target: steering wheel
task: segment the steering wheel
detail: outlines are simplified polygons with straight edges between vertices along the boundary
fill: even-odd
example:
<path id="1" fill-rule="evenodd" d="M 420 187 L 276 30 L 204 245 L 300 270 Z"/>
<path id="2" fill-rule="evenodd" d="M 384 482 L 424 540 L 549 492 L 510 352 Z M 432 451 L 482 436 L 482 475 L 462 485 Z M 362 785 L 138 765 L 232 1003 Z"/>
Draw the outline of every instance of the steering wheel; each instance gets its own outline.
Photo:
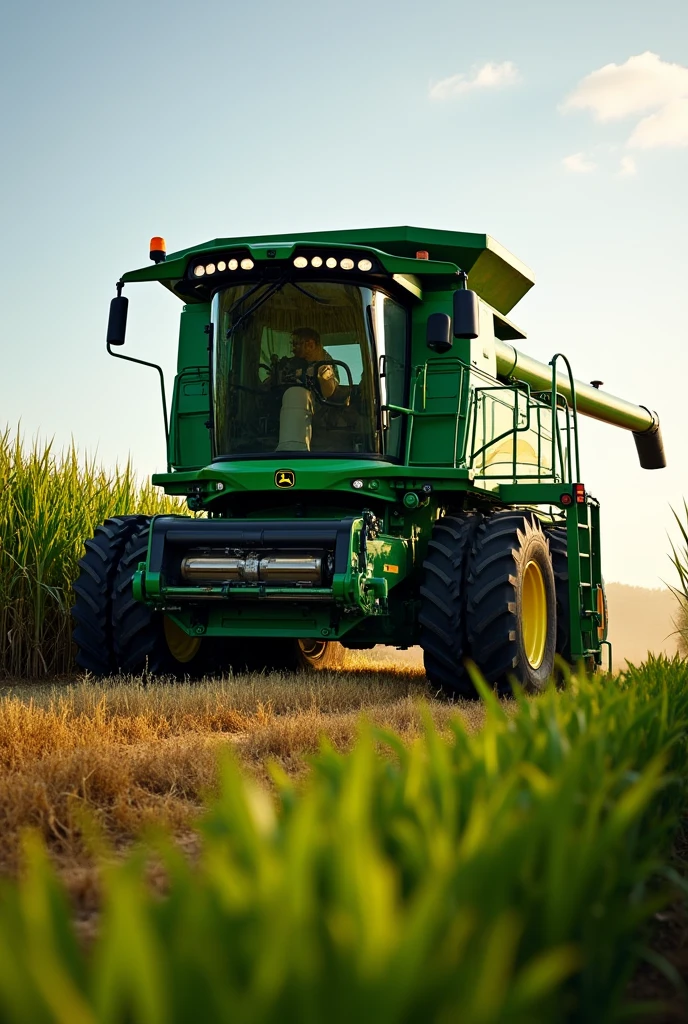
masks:
<path id="1" fill-rule="evenodd" d="M 269 374 L 262 383 L 264 388 L 266 384 L 271 388 L 286 388 L 296 386 L 304 387 L 311 391 L 319 403 L 336 407 L 349 406 L 354 385 L 351 371 L 348 365 L 342 361 L 329 359 L 312 362 L 299 357 L 285 358 L 273 366 L 261 362 L 258 368 L 267 370 Z M 322 366 L 341 366 L 347 378 L 348 393 L 344 401 L 338 401 L 327 398 L 322 394 L 322 383 L 318 373 Z"/>
<path id="2" fill-rule="evenodd" d="M 310 365 L 313 367 L 313 375 L 306 377 L 306 386 L 312 390 L 315 397 L 321 404 L 336 407 L 345 407 L 350 404 L 352 391 L 354 386 L 351 370 L 347 364 L 339 360 L 328 359 L 318 361 Z M 342 367 L 346 375 L 348 391 L 345 401 L 334 401 L 330 398 L 325 398 L 321 389 L 321 381 L 319 375 L 319 368 L 322 366 L 337 366 Z M 337 389 L 332 394 L 336 395 Z"/>

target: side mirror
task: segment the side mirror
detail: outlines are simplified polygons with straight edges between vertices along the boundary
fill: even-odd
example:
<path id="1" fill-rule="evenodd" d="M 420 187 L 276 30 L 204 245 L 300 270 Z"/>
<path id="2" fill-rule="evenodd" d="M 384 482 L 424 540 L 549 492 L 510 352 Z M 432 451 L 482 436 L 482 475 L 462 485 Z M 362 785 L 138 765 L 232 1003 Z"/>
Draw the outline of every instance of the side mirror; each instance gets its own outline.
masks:
<path id="1" fill-rule="evenodd" d="M 427 321 L 426 336 L 427 347 L 440 354 L 446 353 L 451 349 L 453 344 L 452 333 L 452 321 L 448 314 L 438 312 L 430 314 Z"/>
<path id="2" fill-rule="evenodd" d="M 119 295 L 111 300 L 107 334 L 107 345 L 120 346 L 124 344 L 125 340 L 128 305 L 128 298 Z"/>
<path id="3" fill-rule="evenodd" d="M 478 301 L 476 293 L 470 290 L 463 289 L 454 292 L 453 299 L 453 332 L 455 338 L 466 339 L 476 339 L 479 335 L 479 316 Z"/>

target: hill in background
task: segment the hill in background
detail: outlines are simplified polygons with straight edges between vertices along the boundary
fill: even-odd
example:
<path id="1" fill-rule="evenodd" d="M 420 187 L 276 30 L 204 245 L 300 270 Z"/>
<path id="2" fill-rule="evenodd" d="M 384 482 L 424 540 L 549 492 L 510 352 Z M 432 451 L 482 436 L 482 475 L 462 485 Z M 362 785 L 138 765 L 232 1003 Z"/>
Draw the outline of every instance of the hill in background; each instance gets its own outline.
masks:
<path id="1" fill-rule="evenodd" d="M 674 623 L 678 608 L 677 601 L 671 590 L 636 587 L 618 583 L 609 583 L 606 587 L 609 611 L 609 639 L 612 644 L 614 668 L 622 668 L 625 660 L 638 664 L 647 658 L 647 653 L 675 655 L 677 651 L 676 627 Z"/>

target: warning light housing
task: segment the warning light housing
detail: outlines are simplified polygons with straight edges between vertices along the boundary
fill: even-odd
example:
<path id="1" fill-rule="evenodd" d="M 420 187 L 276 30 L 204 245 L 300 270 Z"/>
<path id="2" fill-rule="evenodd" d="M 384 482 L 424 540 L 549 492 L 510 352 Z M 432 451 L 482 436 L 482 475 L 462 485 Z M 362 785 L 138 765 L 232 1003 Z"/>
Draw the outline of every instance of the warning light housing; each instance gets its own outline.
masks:
<path id="1" fill-rule="evenodd" d="M 149 252 L 150 259 L 156 264 L 165 261 L 166 257 L 166 246 L 165 239 L 159 236 L 155 236 L 150 239 Z"/>
<path id="2" fill-rule="evenodd" d="M 585 488 L 584 484 L 580 483 L 575 483 L 573 486 L 574 499 L 577 504 L 585 504 Z"/>

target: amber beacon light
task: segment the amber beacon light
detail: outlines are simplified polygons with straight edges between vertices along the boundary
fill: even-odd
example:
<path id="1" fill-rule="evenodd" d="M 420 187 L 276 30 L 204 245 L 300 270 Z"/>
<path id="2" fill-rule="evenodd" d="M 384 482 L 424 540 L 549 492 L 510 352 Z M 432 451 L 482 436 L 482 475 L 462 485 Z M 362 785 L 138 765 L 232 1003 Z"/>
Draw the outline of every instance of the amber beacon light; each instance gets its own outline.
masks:
<path id="1" fill-rule="evenodd" d="M 164 261 L 166 258 L 166 246 L 165 239 L 158 236 L 150 238 L 149 254 L 151 260 L 157 264 Z"/>

